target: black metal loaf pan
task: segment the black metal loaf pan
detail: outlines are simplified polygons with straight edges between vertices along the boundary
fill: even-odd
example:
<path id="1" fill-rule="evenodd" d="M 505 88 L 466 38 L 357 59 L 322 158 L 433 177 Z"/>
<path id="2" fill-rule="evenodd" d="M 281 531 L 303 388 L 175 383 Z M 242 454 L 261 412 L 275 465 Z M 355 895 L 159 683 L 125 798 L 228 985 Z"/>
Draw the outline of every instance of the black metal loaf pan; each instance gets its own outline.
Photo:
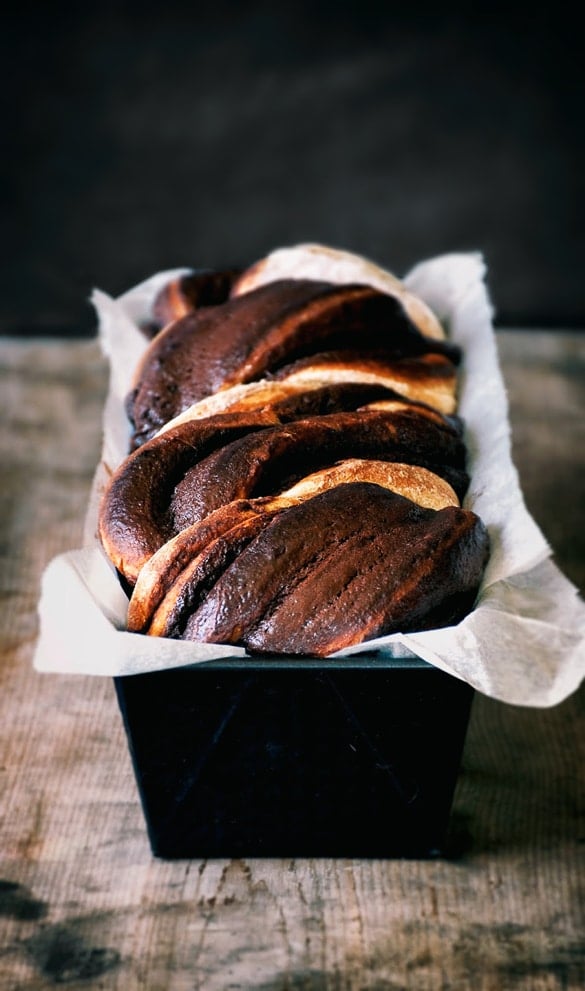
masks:
<path id="1" fill-rule="evenodd" d="M 466 684 L 414 657 L 396 658 L 380 651 L 341 660 L 229 659 L 166 671 L 114 678 L 153 854 L 163 858 L 249 857 L 429 857 L 443 854 L 450 810 L 474 691 Z"/>

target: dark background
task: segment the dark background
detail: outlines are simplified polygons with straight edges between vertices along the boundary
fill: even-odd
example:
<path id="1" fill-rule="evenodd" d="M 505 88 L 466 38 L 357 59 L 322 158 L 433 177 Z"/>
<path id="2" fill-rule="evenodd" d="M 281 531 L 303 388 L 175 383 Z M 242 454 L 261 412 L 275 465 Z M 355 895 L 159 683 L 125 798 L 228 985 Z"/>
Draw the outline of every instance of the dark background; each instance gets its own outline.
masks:
<path id="1" fill-rule="evenodd" d="M 585 326 L 583 197 L 584 151 L 580 29 L 557 9 L 427 5 L 362 2 L 218 2 L 206 4 L 143 3 L 18 6 L 5 15 L 0 44 L 5 110 L 2 161 L 6 258 L 1 267 L 0 329 L 7 334 L 87 334 L 93 331 L 93 314 L 86 300 L 94 285 L 115 294 L 163 267 L 242 265 L 281 245 L 312 239 L 364 253 L 401 275 L 418 260 L 446 251 L 482 250 L 489 265 L 489 283 L 500 325 Z"/>

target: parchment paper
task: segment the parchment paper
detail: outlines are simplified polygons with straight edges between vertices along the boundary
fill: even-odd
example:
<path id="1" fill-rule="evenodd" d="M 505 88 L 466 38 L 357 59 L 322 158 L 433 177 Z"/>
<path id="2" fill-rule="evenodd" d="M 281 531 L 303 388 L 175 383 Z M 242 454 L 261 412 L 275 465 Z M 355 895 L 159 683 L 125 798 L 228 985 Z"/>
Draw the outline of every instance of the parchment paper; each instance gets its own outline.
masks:
<path id="1" fill-rule="evenodd" d="M 458 411 L 465 421 L 471 483 L 464 505 L 479 514 L 490 531 L 492 551 L 476 607 L 458 626 L 414 634 L 385 636 L 331 656 L 337 658 L 379 650 L 377 657 L 415 655 L 465 681 L 484 694 L 512 704 L 543 707 L 558 704 L 578 687 L 585 675 L 585 606 L 574 587 L 553 563 L 546 540 L 526 508 L 511 455 L 507 399 L 499 367 L 491 306 L 484 283 L 485 266 L 480 253 L 446 255 L 419 264 L 403 279 L 407 287 L 425 300 L 448 327 L 449 337 L 462 346 L 464 357 L 460 375 Z M 147 343 L 138 325 L 148 318 L 152 301 L 160 286 L 185 269 L 159 273 L 115 300 L 97 290 L 93 294 L 103 349 L 110 359 L 111 381 L 104 413 L 103 457 L 96 473 L 88 509 L 83 549 L 55 557 L 44 573 L 39 607 L 40 631 L 34 661 L 36 670 L 114 676 L 247 656 L 243 648 L 183 642 L 128 633 L 125 629 L 127 600 L 95 537 L 98 502 L 110 472 L 124 457 L 128 448 L 129 427 L 123 405 L 137 362 Z"/>

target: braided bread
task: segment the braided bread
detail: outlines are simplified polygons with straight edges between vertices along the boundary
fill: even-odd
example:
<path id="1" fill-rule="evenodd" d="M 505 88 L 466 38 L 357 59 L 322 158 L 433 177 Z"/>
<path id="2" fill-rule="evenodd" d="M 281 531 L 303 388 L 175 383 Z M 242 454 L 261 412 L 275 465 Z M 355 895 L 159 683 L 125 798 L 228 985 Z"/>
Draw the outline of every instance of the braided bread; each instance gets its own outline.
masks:
<path id="1" fill-rule="evenodd" d="M 272 281 L 270 258 L 238 276 L 224 276 L 218 296 L 181 295 L 179 316 L 160 329 L 146 349 L 126 405 L 133 430 L 129 454 L 112 476 L 99 509 L 99 538 L 129 591 L 128 630 L 152 635 L 242 645 L 252 652 L 322 656 L 383 634 L 446 625 L 459 621 L 473 606 L 489 552 L 489 536 L 480 518 L 460 505 L 469 484 L 462 422 L 456 414 L 457 365 L 462 357 L 429 310 L 389 275 L 376 276 L 379 286 L 283 276 L 278 264 Z M 177 298 L 175 285 L 156 300 L 159 314 Z"/>

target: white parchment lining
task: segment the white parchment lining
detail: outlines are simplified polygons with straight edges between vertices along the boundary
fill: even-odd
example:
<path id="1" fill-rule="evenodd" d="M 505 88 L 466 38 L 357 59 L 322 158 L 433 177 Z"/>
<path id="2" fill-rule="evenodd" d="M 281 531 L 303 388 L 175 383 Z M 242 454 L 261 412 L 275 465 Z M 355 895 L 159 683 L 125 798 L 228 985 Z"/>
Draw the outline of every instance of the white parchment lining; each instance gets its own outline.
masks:
<path id="1" fill-rule="evenodd" d="M 485 267 L 480 254 L 452 254 L 418 264 L 404 280 L 409 289 L 421 296 L 448 326 L 450 338 L 462 346 L 464 357 L 460 380 L 459 411 L 465 422 L 471 485 L 464 504 L 482 517 L 490 532 L 492 552 L 476 608 L 458 626 L 406 635 L 393 634 L 332 655 L 336 659 L 380 648 L 379 659 L 412 653 L 466 682 L 484 694 L 515 705 L 554 706 L 575 691 L 585 675 L 585 606 L 574 587 L 553 563 L 547 542 L 526 508 L 511 457 L 507 399 L 499 366 L 490 304 L 484 282 Z M 243 649 L 149 637 L 125 632 L 127 600 L 95 537 L 98 501 L 109 473 L 127 452 L 129 428 L 123 405 L 136 364 L 146 345 L 138 324 L 148 316 L 155 291 L 180 270 L 162 272 L 115 300 L 96 290 L 93 295 L 103 349 L 110 359 L 111 379 L 104 414 L 103 458 L 97 470 L 87 515 L 84 548 L 54 558 L 44 573 L 39 607 L 40 631 L 34 661 L 37 670 L 111 676 L 132 674 L 247 655 Z"/>

